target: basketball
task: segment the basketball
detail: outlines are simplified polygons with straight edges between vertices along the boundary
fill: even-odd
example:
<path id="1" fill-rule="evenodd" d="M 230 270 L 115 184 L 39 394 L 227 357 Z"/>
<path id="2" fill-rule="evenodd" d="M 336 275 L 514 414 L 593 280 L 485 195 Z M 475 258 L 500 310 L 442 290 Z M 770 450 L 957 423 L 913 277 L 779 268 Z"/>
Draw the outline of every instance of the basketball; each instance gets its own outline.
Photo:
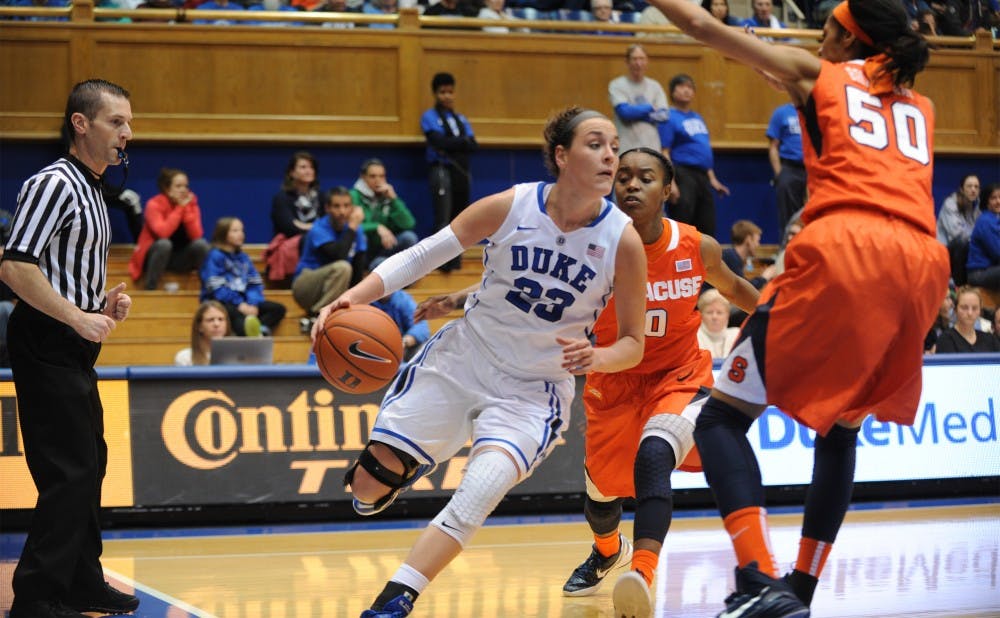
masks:
<path id="1" fill-rule="evenodd" d="M 395 376 L 403 355 L 402 337 L 397 325 L 386 313 L 370 305 L 354 305 L 331 313 L 317 335 L 314 347 L 317 364 L 323 377 L 333 386 L 346 393 L 363 394 L 375 391 L 389 383 Z"/>

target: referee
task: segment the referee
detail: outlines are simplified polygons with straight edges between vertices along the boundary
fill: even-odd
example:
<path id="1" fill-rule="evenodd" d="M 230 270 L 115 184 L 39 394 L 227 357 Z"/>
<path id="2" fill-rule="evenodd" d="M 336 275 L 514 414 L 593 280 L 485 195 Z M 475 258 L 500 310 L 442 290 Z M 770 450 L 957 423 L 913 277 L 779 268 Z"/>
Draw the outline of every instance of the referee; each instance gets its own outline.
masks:
<path id="1" fill-rule="evenodd" d="M 104 80 L 90 80 L 75 85 L 67 100 L 62 134 L 69 153 L 28 179 L 21 188 L 11 232 L 0 266 L 0 278 L 21 298 L 9 321 L 8 342 L 26 460 L 38 493 L 30 530 L 13 577 L 14 599 L 10 618 L 85 618 L 81 612 L 126 613 L 138 608 L 138 598 L 115 590 L 104 579 L 100 558 L 102 547 L 99 514 L 102 483 L 107 466 L 107 446 L 103 436 L 103 414 L 94 367 L 103 341 L 128 314 L 132 302 L 121 284 L 105 293 L 106 265 L 110 242 L 109 220 L 102 192 L 102 173 L 123 159 L 126 142 L 132 137 L 129 92 Z"/>

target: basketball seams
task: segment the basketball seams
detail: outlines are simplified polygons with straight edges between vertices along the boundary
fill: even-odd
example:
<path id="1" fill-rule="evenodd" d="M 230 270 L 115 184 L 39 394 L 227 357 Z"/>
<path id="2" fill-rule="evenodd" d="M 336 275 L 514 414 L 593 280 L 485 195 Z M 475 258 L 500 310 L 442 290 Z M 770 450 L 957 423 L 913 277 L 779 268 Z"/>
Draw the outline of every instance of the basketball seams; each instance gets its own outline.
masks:
<path id="1" fill-rule="evenodd" d="M 331 385 L 344 392 L 359 394 L 372 392 L 390 383 L 395 376 L 402 361 L 402 336 L 396 323 L 388 315 L 378 308 L 366 305 L 359 305 L 334 312 L 327 320 L 320 332 L 314 349 L 318 365 L 323 376 Z M 364 357 L 376 354 L 385 361 L 393 363 L 391 368 L 383 362 L 376 363 Z M 380 369 L 390 370 L 391 374 L 387 376 L 374 373 Z M 347 372 L 357 380 L 345 381 L 341 379 Z M 354 344 L 359 344 L 355 355 Z"/>

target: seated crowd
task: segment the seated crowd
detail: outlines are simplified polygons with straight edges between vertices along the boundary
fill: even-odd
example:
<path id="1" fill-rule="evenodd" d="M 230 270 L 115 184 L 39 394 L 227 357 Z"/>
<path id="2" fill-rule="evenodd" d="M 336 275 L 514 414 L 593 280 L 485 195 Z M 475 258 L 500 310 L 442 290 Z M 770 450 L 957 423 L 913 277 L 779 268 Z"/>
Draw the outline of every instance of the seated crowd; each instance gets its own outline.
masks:
<path id="1" fill-rule="evenodd" d="M 378 15 L 395 15 L 400 6 L 416 7 L 423 15 L 504 19 L 557 20 L 664 25 L 669 23 L 660 11 L 643 0 L 500 0 L 338 0 L 98 0 L 94 3 L 100 7 L 125 9 L 158 8 L 182 8 L 188 10 L 313 11 Z M 996 0 L 900 0 L 910 18 L 914 29 L 933 36 L 967 36 L 981 30 L 996 32 L 1000 25 L 1000 3 Z M 741 19 L 731 13 L 728 0 L 702 0 L 702 6 L 728 25 L 754 28 L 781 29 L 790 27 L 774 13 L 775 5 L 782 6 L 780 0 L 753 0 L 751 14 Z M 799 0 L 800 19 L 795 11 L 786 11 L 787 18 L 796 20 L 795 27 L 820 29 L 836 2 L 829 0 Z M 295 21 L 237 20 L 222 19 L 208 20 L 194 18 L 192 24 L 228 25 L 237 24 L 272 26 L 305 25 Z M 0 0 L 0 6 L 35 7 L 68 7 L 71 0 Z M 353 28 L 356 24 L 349 22 L 328 22 L 321 25 L 336 28 Z M 392 23 L 372 23 L 369 28 L 390 29 L 395 27 Z M 627 32 L 584 31 L 591 34 L 631 35 Z M 509 32 L 507 27 L 485 27 L 486 32 Z M 18 17 L 17 19 L 43 20 L 52 18 L 40 17 Z"/>

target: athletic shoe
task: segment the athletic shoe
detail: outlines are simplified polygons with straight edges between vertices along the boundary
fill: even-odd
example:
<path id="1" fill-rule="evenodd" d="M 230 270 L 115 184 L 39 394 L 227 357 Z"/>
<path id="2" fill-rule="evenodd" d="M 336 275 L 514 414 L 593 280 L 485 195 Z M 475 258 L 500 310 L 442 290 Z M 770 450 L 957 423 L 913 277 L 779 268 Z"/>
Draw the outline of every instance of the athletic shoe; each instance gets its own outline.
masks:
<path id="1" fill-rule="evenodd" d="M 639 571 L 630 571 L 621 575 L 615 585 L 612 596 L 615 618 L 648 618 L 652 616 L 653 607 L 649 587 Z"/>
<path id="2" fill-rule="evenodd" d="M 786 582 L 771 577 L 759 571 L 757 562 L 752 562 L 745 567 L 735 569 L 736 592 L 726 598 L 726 610 L 719 614 L 716 618 L 809 618 L 810 611 L 795 594 L 791 587 Z"/>
<path id="3" fill-rule="evenodd" d="M 244 328 L 245 336 L 250 337 L 258 337 L 262 336 L 262 326 L 258 317 L 250 315 L 246 317 L 244 321 Z"/>
<path id="4" fill-rule="evenodd" d="M 104 588 L 88 594 L 82 599 L 70 599 L 65 604 L 80 612 L 91 612 L 105 614 L 123 614 L 131 612 L 138 608 L 140 601 L 136 596 L 121 592 L 105 582 Z"/>
<path id="5" fill-rule="evenodd" d="M 15 598 L 11 607 L 9 614 L 10 618 L 88 618 L 87 616 L 72 609 L 57 601 L 49 601 L 41 600 L 22 602 Z"/>
<path id="6" fill-rule="evenodd" d="M 573 572 L 563 587 L 563 596 L 586 596 L 596 593 L 605 577 L 612 570 L 625 567 L 630 565 L 633 551 L 631 542 L 619 533 L 621 546 L 617 553 L 608 557 L 601 556 L 594 544 L 590 556 L 579 566 Z"/>
<path id="7" fill-rule="evenodd" d="M 405 618 L 409 615 L 413 608 L 413 603 L 407 594 L 402 594 L 392 599 L 388 602 L 379 610 L 369 609 L 362 612 L 359 618 Z"/>
<path id="8" fill-rule="evenodd" d="M 369 516 L 377 514 L 389 507 L 396 499 L 400 495 L 422 477 L 432 473 L 436 468 L 438 464 L 422 464 L 418 466 L 416 473 L 401 486 L 374 503 L 363 502 L 356 498 L 352 499 L 352 506 L 356 513 L 363 516 Z"/>

